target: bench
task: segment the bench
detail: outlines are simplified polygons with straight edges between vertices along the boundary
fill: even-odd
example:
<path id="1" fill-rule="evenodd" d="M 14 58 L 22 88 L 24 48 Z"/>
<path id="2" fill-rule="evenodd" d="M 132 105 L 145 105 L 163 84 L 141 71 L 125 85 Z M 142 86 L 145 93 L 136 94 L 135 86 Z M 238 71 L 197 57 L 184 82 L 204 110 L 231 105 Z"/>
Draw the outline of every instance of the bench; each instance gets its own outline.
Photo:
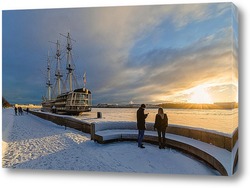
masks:
<path id="1" fill-rule="evenodd" d="M 198 140 L 175 134 L 170 133 L 166 132 L 166 142 L 168 146 L 178 149 L 182 150 L 195 156 L 203 160 L 219 171 L 222 175 L 229 176 L 233 175 L 236 164 L 238 153 L 238 143 L 237 141 L 232 150 L 233 151 L 228 151 L 227 149 L 221 148 L 208 143 L 203 142 Z M 91 139 L 97 142 L 102 144 L 114 141 L 118 141 L 137 140 L 138 132 L 136 122 L 121 121 L 119 122 L 96 122 L 95 124 L 91 123 Z M 153 127 L 153 123 L 146 123 L 147 130 L 145 132 L 143 142 L 148 142 L 156 144 L 158 143 L 158 136 L 157 131 L 155 131 Z"/>
<path id="2" fill-rule="evenodd" d="M 138 132 L 136 122 L 121 121 L 123 122 L 99 122 L 91 125 L 91 139 L 96 141 L 99 143 L 104 143 L 112 141 L 121 140 L 132 140 L 137 139 Z M 155 142 L 158 142 L 157 136 L 157 132 L 155 130 L 154 132 L 153 124 L 147 124 L 147 129 L 145 132 L 144 136 L 144 140 Z"/>

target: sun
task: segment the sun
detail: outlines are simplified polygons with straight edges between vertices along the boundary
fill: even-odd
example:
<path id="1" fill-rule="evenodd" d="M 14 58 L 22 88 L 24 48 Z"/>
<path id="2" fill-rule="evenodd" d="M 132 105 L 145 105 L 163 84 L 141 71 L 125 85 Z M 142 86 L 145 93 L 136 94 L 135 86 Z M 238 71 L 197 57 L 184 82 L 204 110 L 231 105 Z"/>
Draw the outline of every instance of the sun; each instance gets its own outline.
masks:
<path id="1" fill-rule="evenodd" d="M 191 96 L 189 100 L 190 103 L 205 104 L 212 104 L 213 102 L 210 96 L 206 90 L 206 89 L 200 86 L 199 86 L 195 88 L 194 88 L 192 92 L 191 91 Z"/>

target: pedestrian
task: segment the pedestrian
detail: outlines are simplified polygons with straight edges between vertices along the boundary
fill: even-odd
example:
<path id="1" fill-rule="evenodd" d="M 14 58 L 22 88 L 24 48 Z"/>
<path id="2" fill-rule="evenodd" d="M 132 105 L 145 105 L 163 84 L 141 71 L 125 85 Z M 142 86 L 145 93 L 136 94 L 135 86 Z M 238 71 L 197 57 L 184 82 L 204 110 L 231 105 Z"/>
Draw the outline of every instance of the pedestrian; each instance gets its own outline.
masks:
<path id="1" fill-rule="evenodd" d="M 166 129 L 168 126 L 168 120 L 167 113 L 166 115 L 163 111 L 163 108 L 159 108 L 158 111 L 157 115 L 156 113 L 154 128 L 156 128 L 158 133 L 158 137 L 159 149 L 165 149 L 166 141 L 165 135 L 166 131 Z"/>
<path id="2" fill-rule="evenodd" d="M 141 104 L 140 108 L 137 111 L 137 121 L 138 137 L 138 147 L 143 148 L 145 148 L 142 143 L 144 135 L 145 129 L 146 131 L 145 122 L 146 117 L 147 119 L 148 114 L 145 114 L 144 111 L 146 107 L 145 104 Z"/>
<path id="3" fill-rule="evenodd" d="M 14 112 L 15 110 L 15 115 L 17 115 L 17 107 L 15 105 Z"/>
<path id="4" fill-rule="evenodd" d="M 52 107 L 52 113 L 56 113 L 56 108 L 54 104 Z"/>
<path id="5" fill-rule="evenodd" d="M 23 110 L 21 106 L 20 109 L 20 115 L 23 115 Z"/>
<path id="6" fill-rule="evenodd" d="M 27 115 L 29 112 L 29 108 L 26 109 Z"/>
<path id="7" fill-rule="evenodd" d="M 21 115 L 21 107 L 19 105 L 18 110 L 18 115 Z"/>

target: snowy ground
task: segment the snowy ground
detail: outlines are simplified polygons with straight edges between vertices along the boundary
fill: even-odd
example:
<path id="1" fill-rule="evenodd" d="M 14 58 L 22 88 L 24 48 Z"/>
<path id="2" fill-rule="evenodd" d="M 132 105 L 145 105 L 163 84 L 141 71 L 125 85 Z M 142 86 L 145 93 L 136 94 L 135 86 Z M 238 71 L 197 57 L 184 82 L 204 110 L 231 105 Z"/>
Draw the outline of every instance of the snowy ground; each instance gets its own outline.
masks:
<path id="1" fill-rule="evenodd" d="M 174 174 L 187 174 L 210 175 L 218 175 L 217 171 L 212 169 L 200 161 L 198 161 L 176 150 L 168 148 L 164 150 L 159 150 L 157 146 L 145 143 L 146 148 L 142 149 L 138 148 L 136 142 L 118 142 L 102 145 L 94 142 L 90 140 L 90 135 L 70 128 L 64 129 L 65 128 L 48 121 L 46 121 L 30 114 L 21 116 L 15 116 L 13 109 L 3 109 L 2 138 L 2 166 L 5 168 L 32 169 L 43 169 L 93 171 L 110 172 L 126 172 L 149 173 Z"/>

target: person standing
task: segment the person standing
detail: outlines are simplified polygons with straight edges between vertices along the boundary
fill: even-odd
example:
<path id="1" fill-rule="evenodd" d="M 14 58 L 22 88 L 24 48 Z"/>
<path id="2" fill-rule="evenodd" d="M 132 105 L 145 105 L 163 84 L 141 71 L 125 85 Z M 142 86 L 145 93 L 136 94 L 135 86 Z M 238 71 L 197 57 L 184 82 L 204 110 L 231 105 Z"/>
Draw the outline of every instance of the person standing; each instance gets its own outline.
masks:
<path id="1" fill-rule="evenodd" d="M 21 106 L 20 109 L 20 114 L 23 115 L 23 110 Z"/>
<path id="2" fill-rule="evenodd" d="M 18 115 L 21 115 L 21 107 L 19 105 L 18 110 Z"/>
<path id="3" fill-rule="evenodd" d="M 54 104 L 52 107 L 52 113 L 56 113 L 56 108 Z"/>
<path id="4" fill-rule="evenodd" d="M 142 143 L 144 135 L 145 129 L 146 131 L 145 122 L 146 117 L 147 119 L 148 114 L 145 114 L 144 111 L 146 107 L 145 104 L 142 104 L 138 110 L 137 111 L 137 121 L 138 137 L 138 147 L 143 148 L 145 148 Z"/>
<path id="5" fill-rule="evenodd" d="M 15 110 L 15 115 L 17 115 L 17 107 L 15 105 L 14 112 Z"/>
<path id="6" fill-rule="evenodd" d="M 158 133 L 158 137 L 159 149 L 165 149 L 166 139 L 165 137 L 166 129 L 168 126 L 168 120 L 167 113 L 166 115 L 163 111 L 163 108 L 159 108 L 158 110 L 158 114 L 156 114 L 154 128 L 156 128 Z"/>

